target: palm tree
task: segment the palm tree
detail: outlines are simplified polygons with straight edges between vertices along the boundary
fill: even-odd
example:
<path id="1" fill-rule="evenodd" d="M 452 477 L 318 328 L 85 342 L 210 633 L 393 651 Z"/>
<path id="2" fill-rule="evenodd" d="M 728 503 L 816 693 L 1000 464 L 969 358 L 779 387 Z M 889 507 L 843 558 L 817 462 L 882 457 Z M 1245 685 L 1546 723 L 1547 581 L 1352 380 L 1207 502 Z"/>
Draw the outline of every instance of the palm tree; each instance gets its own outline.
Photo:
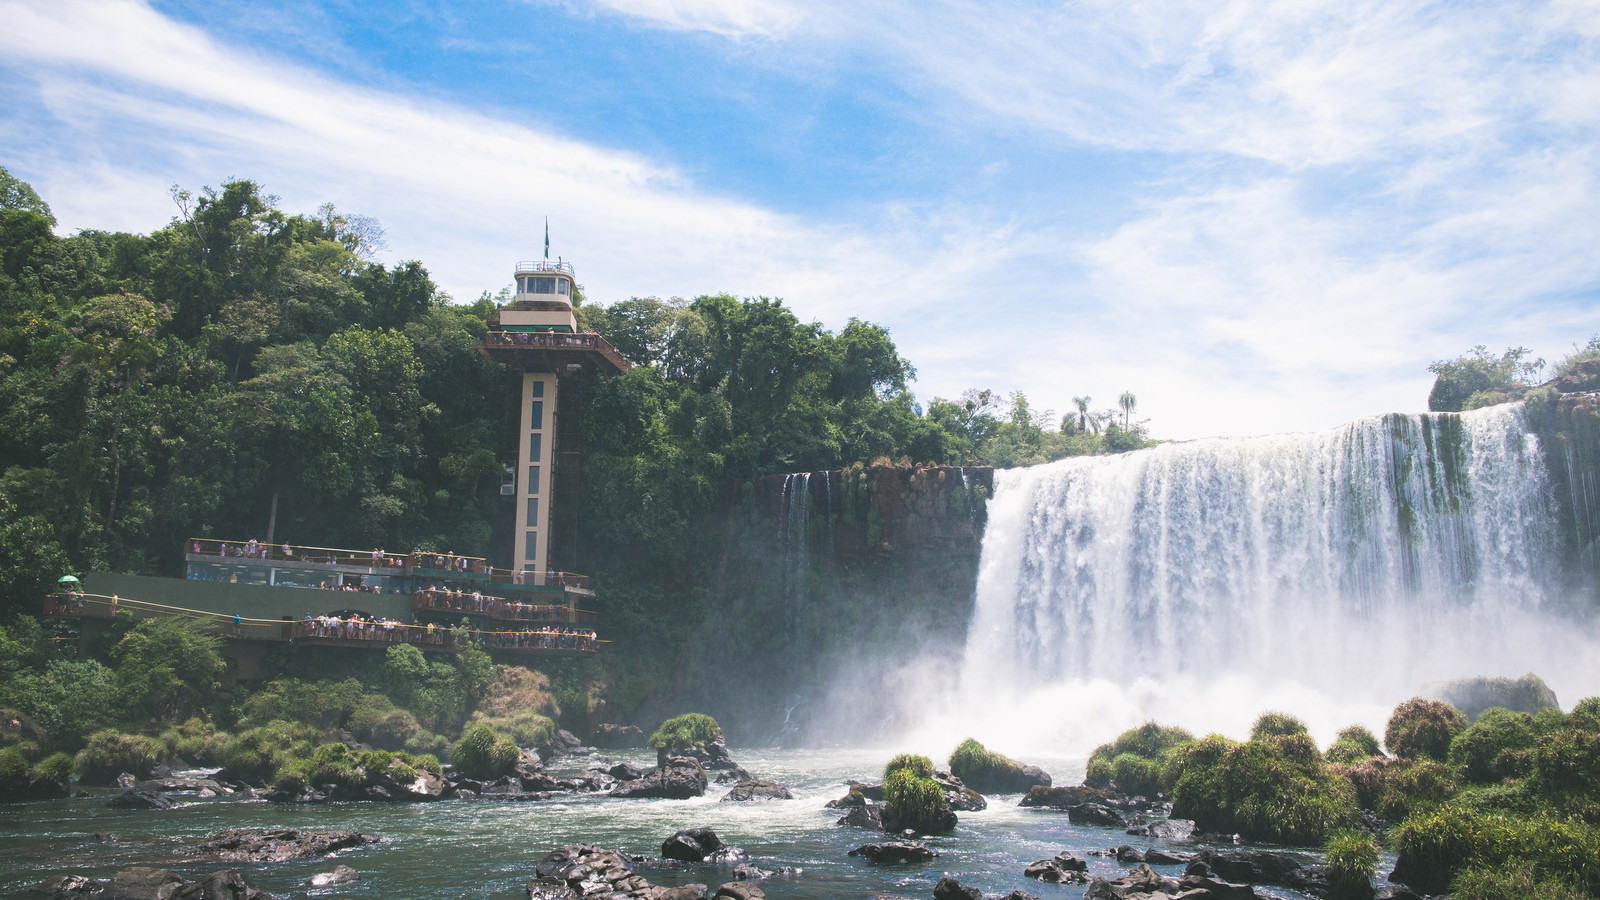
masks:
<path id="1" fill-rule="evenodd" d="M 1128 391 L 1124 391 L 1119 398 L 1119 404 L 1123 412 L 1124 421 L 1123 426 L 1124 430 L 1128 429 L 1130 425 L 1131 414 L 1136 406 L 1136 399 L 1135 395 Z"/>
<path id="2" fill-rule="evenodd" d="M 1089 420 L 1089 405 L 1092 399 L 1087 396 L 1080 396 L 1071 398 L 1078 411 L 1079 431 L 1087 431 Z"/>

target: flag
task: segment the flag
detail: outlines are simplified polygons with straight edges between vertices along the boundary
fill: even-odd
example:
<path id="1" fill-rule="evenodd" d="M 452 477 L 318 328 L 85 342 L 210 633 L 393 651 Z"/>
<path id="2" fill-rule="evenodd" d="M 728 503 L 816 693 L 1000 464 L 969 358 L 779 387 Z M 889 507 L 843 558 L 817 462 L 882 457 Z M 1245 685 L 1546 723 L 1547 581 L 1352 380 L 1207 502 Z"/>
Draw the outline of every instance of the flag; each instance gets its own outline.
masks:
<path id="1" fill-rule="evenodd" d="M 548 261 L 550 245 L 549 236 L 548 217 L 546 218 L 545 229 L 544 258 Z"/>

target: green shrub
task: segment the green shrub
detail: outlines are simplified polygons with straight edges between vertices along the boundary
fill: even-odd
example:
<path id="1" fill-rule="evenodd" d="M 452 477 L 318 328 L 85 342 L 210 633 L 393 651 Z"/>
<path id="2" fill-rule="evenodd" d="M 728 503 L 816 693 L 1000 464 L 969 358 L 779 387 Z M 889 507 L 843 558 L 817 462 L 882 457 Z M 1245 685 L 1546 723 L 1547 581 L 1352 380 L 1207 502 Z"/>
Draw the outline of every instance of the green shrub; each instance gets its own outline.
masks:
<path id="1" fill-rule="evenodd" d="M 1511 898 L 1529 898 L 1533 900 L 1590 900 L 1591 895 L 1576 887 L 1566 879 L 1542 872 L 1531 860 L 1513 859 L 1503 864 L 1490 866 L 1479 865 L 1469 866 L 1458 874 L 1453 883 L 1452 896 L 1457 900 L 1507 900 Z"/>
<path id="2" fill-rule="evenodd" d="M 358 790 L 367 784 L 366 774 L 362 769 L 359 759 L 346 744 L 336 742 L 318 746 L 310 760 L 303 763 L 297 760 L 290 767 L 303 767 L 304 776 L 308 783 L 314 786 L 332 785 L 350 790 Z"/>
<path id="3" fill-rule="evenodd" d="M 887 771 L 884 789 L 885 804 L 884 817 L 886 823 L 893 823 L 896 829 L 909 829 L 922 833 L 928 833 L 946 830 L 951 817 L 947 799 L 942 788 L 929 777 L 918 774 L 916 767 L 908 765 Z"/>
<path id="4" fill-rule="evenodd" d="M 1103 756 L 1092 756 L 1088 762 L 1084 781 L 1085 785 L 1099 789 L 1104 790 L 1109 788 L 1115 775 L 1115 769 L 1110 758 Z"/>
<path id="5" fill-rule="evenodd" d="M 1345 896 L 1371 898 L 1371 883 L 1379 862 L 1379 847 L 1371 835 L 1352 829 L 1344 829 L 1332 833 L 1325 847 L 1325 864 L 1329 880 L 1330 894 L 1335 897 Z"/>
<path id="6" fill-rule="evenodd" d="M 1530 817 L 1474 812 L 1453 804 L 1406 819 L 1396 840 L 1398 857 L 1392 878 L 1424 894 L 1444 893 L 1458 875 L 1476 866 L 1500 870 L 1521 859 L 1547 878 L 1564 881 L 1592 895 L 1600 894 L 1600 831 L 1580 821 L 1541 814 Z"/>
<path id="7" fill-rule="evenodd" d="M 1529 673 L 1518 679 L 1477 677 L 1458 679 L 1450 682 L 1437 690 L 1437 698 L 1453 705 L 1462 711 L 1474 723 L 1484 711 L 1497 707 L 1530 714 L 1546 708 L 1558 708 L 1554 692 L 1536 675 Z"/>
<path id="8" fill-rule="evenodd" d="M 1477 719 L 1452 740 L 1448 755 L 1450 764 L 1460 769 L 1467 782 L 1478 784 L 1496 783 L 1507 778 L 1525 776 L 1531 767 L 1531 751 L 1537 739 L 1533 715 L 1497 707 L 1483 711 Z"/>
<path id="9" fill-rule="evenodd" d="M 1152 722 L 1147 722 L 1137 728 L 1123 732 L 1115 741 L 1097 747 L 1089 759 L 1084 783 L 1092 788 L 1107 789 L 1115 782 L 1116 789 L 1129 794 L 1153 796 L 1160 791 L 1159 779 L 1152 776 L 1152 772 L 1160 773 L 1165 755 L 1174 748 L 1194 742 L 1192 734 L 1180 728 L 1162 726 Z"/>
<path id="10" fill-rule="evenodd" d="M 215 765 L 228 738 L 225 734 L 218 732 L 212 724 L 197 717 L 192 717 L 179 725 L 172 726 L 161 732 L 160 739 L 165 747 L 167 754 L 197 765 Z"/>
<path id="11" fill-rule="evenodd" d="M 64 752 L 57 752 L 47 757 L 35 765 L 34 771 L 39 777 L 53 782 L 64 783 L 68 782 L 71 776 L 74 765 L 73 756 Z"/>
<path id="12" fill-rule="evenodd" d="M 669 753 L 675 750 L 694 748 L 703 749 L 711 743 L 723 737 L 723 733 L 717 722 L 710 716 L 699 713 L 687 713 L 667 719 L 648 739 L 650 748 Z"/>
<path id="13" fill-rule="evenodd" d="M 1358 819 L 1355 791 L 1351 783 L 1326 766 L 1308 734 L 1290 734 L 1237 743 L 1216 735 L 1172 750 L 1163 771 L 1163 781 L 1171 787 L 1174 817 L 1193 819 L 1205 831 L 1234 832 L 1253 839 L 1304 845 L 1321 844 L 1333 830 L 1354 826 Z"/>
<path id="14" fill-rule="evenodd" d="M 404 746 L 404 752 L 416 755 L 430 755 L 436 757 L 448 753 L 450 748 L 449 740 L 443 736 L 428 731 L 422 730 L 407 739 Z"/>
<path id="15" fill-rule="evenodd" d="M 1117 790 L 1130 795 L 1154 798 L 1160 793 L 1162 788 L 1160 763 L 1155 760 L 1132 753 L 1122 753 L 1112 760 L 1113 781 Z"/>
<path id="16" fill-rule="evenodd" d="M 1436 808 L 1453 798 L 1459 790 L 1459 781 L 1455 770 L 1444 764 L 1424 759 L 1410 760 L 1394 760 L 1384 767 L 1380 794 L 1373 809 L 1381 818 L 1393 822 L 1401 821 L 1410 815 Z"/>
<path id="17" fill-rule="evenodd" d="M 1353 765 L 1371 757 L 1382 755 L 1380 744 L 1370 730 L 1361 725 L 1354 725 L 1341 730 L 1324 755 L 1329 763 Z"/>
<path id="18" fill-rule="evenodd" d="M 1453 706 L 1442 701 L 1417 697 L 1404 702 L 1395 709 L 1386 727 L 1384 742 L 1390 753 L 1403 758 L 1423 757 L 1443 762 L 1447 759 L 1451 740 L 1468 726 L 1465 715 Z"/>
<path id="19" fill-rule="evenodd" d="M 1267 737 L 1292 735 L 1308 733 L 1308 727 L 1299 719 L 1284 712 L 1269 711 L 1260 715 L 1253 725 L 1250 734 L 1250 740 L 1259 740 Z"/>
<path id="20" fill-rule="evenodd" d="M 245 730 L 235 735 L 220 748 L 217 761 L 222 765 L 221 777 L 253 784 L 274 783 L 279 773 L 289 761 L 296 759 L 310 759 L 314 753 L 318 730 L 310 725 L 279 720 Z"/>
<path id="21" fill-rule="evenodd" d="M 1600 822 L 1600 729 L 1587 731 L 1579 720 L 1539 738 L 1533 750 L 1531 771 L 1527 780 L 1528 787 L 1547 803 L 1559 810 L 1595 822 Z"/>
<path id="22" fill-rule="evenodd" d="M 548 746 L 555 733 L 556 725 L 549 717 L 530 710 L 521 710 L 508 715 L 491 717 L 475 713 L 468 724 L 483 722 L 498 733 L 508 736 L 520 747 L 533 748 Z"/>
<path id="23" fill-rule="evenodd" d="M 415 716 L 409 711 L 396 707 L 388 697 L 380 694 L 370 694 L 365 697 L 363 705 L 352 711 L 348 717 L 348 727 L 358 740 L 382 749 L 399 750 L 406 747 L 407 743 L 423 731 Z"/>
<path id="24" fill-rule="evenodd" d="M 478 779 L 494 779 L 510 773 L 521 754 L 514 742 L 500 736 L 489 726 L 479 723 L 469 727 L 451 751 L 450 760 L 456 770 L 467 777 Z"/>
<path id="25" fill-rule="evenodd" d="M 983 792 L 1021 791 L 1025 786 L 1024 765 L 1003 755 L 990 750 L 974 739 L 968 738 L 958 746 L 949 759 L 950 772 L 974 789 Z"/>
<path id="26" fill-rule="evenodd" d="M 920 755 L 903 753 L 895 756 L 885 765 L 884 772 L 885 782 L 895 771 L 908 770 L 920 777 L 932 779 L 934 767 L 930 758 Z"/>
<path id="27" fill-rule="evenodd" d="M 77 754 L 74 765 L 82 783 L 94 785 L 110 785 L 123 773 L 130 773 L 140 778 L 149 778 L 162 757 L 163 748 L 159 741 L 145 736 L 124 734 L 106 729 L 91 735 L 87 746 Z"/>
<path id="28" fill-rule="evenodd" d="M 28 762 L 21 752 L 13 747 L 6 747 L 0 750 L 0 781 L 7 780 L 20 780 L 26 777 L 29 766 Z"/>

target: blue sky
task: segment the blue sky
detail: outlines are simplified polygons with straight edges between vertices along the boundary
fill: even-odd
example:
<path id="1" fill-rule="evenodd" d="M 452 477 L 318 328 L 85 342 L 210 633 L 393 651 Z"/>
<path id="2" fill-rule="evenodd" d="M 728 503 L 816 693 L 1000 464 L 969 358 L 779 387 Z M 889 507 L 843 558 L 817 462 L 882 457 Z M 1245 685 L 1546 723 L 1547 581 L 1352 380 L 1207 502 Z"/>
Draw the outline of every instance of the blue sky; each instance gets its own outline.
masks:
<path id="1" fill-rule="evenodd" d="M 591 302 L 715 293 L 781 297 L 801 317 L 837 331 L 852 315 L 884 325 L 918 370 L 917 397 L 958 396 L 965 387 L 1026 392 L 1034 409 L 1064 413 L 1084 393 L 1103 409 L 1131 390 L 1158 438 L 1323 429 L 1360 416 L 1425 408 L 1429 363 L 1486 343 L 1494 351 L 1521 344 L 1553 362 L 1600 330 L 1600 4 L 1593 1 L 1424 3 L 1303 0 L 838 3 L 833 0 L 515 0 L 443 4 L 136 2 L 132 0 L 0 0 L 0 164 L 36 186 L 68 232 L 84 227 L 150 232 L 175 214 L 167 189 L 253 178 L 295 212 L 326 203 L 377 219 L 387 231 L 386 262 L 420 258 L 445 290 L 462 301 L 507 285 L 515 261 L 538 256 L 548 215 L 554 253 L 573 261 Z"/>

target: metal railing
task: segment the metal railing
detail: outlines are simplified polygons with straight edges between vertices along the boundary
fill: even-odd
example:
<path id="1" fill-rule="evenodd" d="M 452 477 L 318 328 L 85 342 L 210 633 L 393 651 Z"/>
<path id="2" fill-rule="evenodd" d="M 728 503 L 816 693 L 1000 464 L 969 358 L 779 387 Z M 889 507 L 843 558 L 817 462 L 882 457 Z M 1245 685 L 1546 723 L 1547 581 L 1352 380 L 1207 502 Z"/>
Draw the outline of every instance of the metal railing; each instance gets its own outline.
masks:
<path id="1" fill-rule="evenodd" d="M 79 592 L 51 594 L 44 601 L 44 613 L 49 616 L 112 618 L 123 612 L 135 618 L 176 617 L 203 621 L 213 632 L 225 638 L 284 642 L 294 640 L 331 646 L 369 647 L 406 643 L 433 650 L 454 650 L 473 645 L 502 650 L 567 654 L 596 652 L 601 642 L 591 629 L 545 627 L 508 630 L 476 629 L 391 620 L 310 616 L 297 620 L 257 618 L 184 608 L 125 597 Z"/>
<path id="2" fill-rule="evenodd" d="M 541 260 L 517 261 L 515 275 L 555 273 L 565 274 L 576 277 L 571 262 L 561 261 L 551 261 L 547 259 L 539 259 Z"/>
<path id="3" fill-rule="evenodd" d="M 512 586 L 540 586 L 569 588 L 586 592 L 592 589 L 590 576 L 556 570 L 532 571 L 494 568 L 485 558 L 424 551 L 394 554 L 378 549 L 367 551 L 297 545 L 286 543 L 271 545 L 257 541 L 234 541 L 191 537 L 183 544 L 189 562 L 208 562 L 212 556 L 217 563 L 231 565 L 269 565 L 357 568 L 373 575 L 398 576 L 415 576 L 454 580 L 483 581 Z"/>

